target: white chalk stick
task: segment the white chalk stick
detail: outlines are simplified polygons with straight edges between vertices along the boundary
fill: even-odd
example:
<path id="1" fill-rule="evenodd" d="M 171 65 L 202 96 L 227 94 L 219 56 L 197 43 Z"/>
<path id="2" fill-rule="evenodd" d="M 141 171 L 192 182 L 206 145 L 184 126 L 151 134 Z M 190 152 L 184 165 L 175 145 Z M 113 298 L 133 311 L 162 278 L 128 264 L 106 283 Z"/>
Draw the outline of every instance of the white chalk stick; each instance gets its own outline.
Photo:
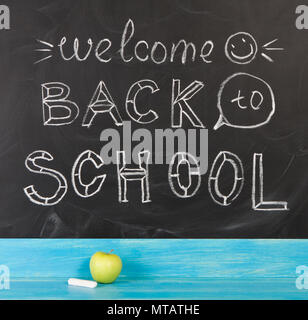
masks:
<path id="1" fill-rule="evenodd" d="M 72 286 L 78 286 L 90 288 L 94 288 L 97 287 L 97 282 L 93 281 L 79 279 L 71 278 L 68 280 L 68 284 Z"/>

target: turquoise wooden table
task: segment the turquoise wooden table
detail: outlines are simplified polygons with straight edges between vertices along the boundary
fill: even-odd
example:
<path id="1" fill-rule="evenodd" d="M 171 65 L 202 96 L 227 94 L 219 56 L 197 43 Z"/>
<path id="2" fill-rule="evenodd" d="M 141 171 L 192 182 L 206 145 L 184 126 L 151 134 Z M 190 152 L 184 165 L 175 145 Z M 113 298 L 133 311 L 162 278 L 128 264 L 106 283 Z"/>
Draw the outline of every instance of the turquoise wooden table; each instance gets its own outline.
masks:
<path id="1" fill-rule="evenodd" d="M 308 290 L 298 290 L 295 284 L 297 266 L 308 264 L 308 240 L 153 240 L 115 239 L 111 240 L 99 239 L 55 239 L 13 239 L 7 240 L 1 239 L 0 244 L 0 264 L 8 267 L 10 271 L 10 290 L 0 290 L 0 299 L 102 299 L 106 300 L 121 299 L 282 299 L 308 299 Z M 67 282 L 69 277 L 91 279 L 88 265 L 91 255 L 97 251 L 108 251 L 112 249 L 121 256 L 123 263 L 123 271 L 115 283 L 108 285 L 100 285 L 94 289 L 68 287 Z"/>

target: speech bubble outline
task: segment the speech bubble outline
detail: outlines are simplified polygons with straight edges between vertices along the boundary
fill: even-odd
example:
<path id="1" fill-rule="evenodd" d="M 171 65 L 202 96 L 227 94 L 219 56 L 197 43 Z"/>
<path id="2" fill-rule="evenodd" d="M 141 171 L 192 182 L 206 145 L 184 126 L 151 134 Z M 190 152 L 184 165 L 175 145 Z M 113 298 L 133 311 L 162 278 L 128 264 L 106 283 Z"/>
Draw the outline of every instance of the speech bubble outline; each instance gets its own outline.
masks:
<path id="1" fill-rule="evenodd" d="M 263 126 L 264 125 L 268 123 L 271 119 L 275 112 L 276 107 L 274 94 L 272 89 L 268 83 L 262 79 L 256 76 L 247 73 L 239 72 L 241 73 L 236 73 L 230 76 L 225 80 L 223 82 L 220 87 L 218 94 L 218 100 L 217 107 L 220 113 L 218 120 L 213 129 L 217 130 L 224 125 L 235 128 L 246 129 L 252 129 Z M 267 117 L 266 120 L 260 123 L 253 125 L 238 125 L 230 123 L 226 117 L 225 118 L 224 113 L 221 104 L 221 100 L 222 94 L 227 83 L 232 79 L 239 76 L 247 76 L 255 79 L 262 82 L 268 88 L 271 98 L 272 102 L 272 106 L 271 111 Z"/>

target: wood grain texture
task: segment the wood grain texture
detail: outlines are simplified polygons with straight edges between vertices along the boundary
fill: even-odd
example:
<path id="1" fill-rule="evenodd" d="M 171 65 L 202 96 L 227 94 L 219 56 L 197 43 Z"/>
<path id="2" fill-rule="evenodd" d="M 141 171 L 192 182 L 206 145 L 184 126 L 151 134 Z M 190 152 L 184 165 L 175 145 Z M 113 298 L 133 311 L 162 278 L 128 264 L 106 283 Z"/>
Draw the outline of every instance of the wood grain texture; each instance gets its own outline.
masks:
<path id="1" fill-rule="evenodd" d="M 100 285 L 94 289 L 68 286 L 66 278 L 55 278 L 41 279 L 35 278 L 31 281 L 22 279 L 11 281 L 11 290 L 5 291 L 0 291 L 0 299 L 24 299 L 28 300 L 35 299 L 52 299 L 61 300 L 65 299 L 76 300 L 107 300 L 144 299 L 153 300 L 159 299 L 163 300 L 174 299 L 196 300 L 227 299 L 242 299 L 246 300 L 257 299 L 307 299 L 307 290 L 296 290 L 294 278 L 251 278 L 247 279 L 239 278 L 178 278 L 174 277 L 168 278 L 135 279 L 121 278 L 111 285 Z"/>
<path id="2" fill-rule="evenodd" d="M 164 299 L 307 299 L 307 290 L 297 290 L 295 285 L 296 273 L 296 266 L 308 263 L 307 240 L 178 240 L 90 239 L 45 240 L 35 239 L 0 239 L 0 263 L 9 266 L 11 274 L 11 290 L 0 290 L 0 299 Z M 97 251 L 108 251 L 112 249 L 121 256 L 123 263 L 123 270 L 116 282 L 110 285 L 100 285 L 95 289 L 68 287 L 67 282 L 69 277 L 91 279 L 88 265 L 91 255 Z"/>
<path id="3" fill-rule="evenodd" d="M 308 263 L 308 240 L 174 240 L 161 239 L 157 240 L 113 239 L 43 239 L 0 239 L 0 263 L 9 266 L 12 278 L 30 278 L 37 277 L 56 278 L 81 277 L 86 278 L 90 277 L 89 268 L 89 258 L 97 251 L 109 251 L 113 248 L 123 261 L 123 269 L 121 277 L 126 278 L 181 277 L 179 278 L 201 277 L 214 278 L 218 277 L 229 278 L 287 277 L 292 278 L 296 277 L 295 270 L 296 266 Z"/>

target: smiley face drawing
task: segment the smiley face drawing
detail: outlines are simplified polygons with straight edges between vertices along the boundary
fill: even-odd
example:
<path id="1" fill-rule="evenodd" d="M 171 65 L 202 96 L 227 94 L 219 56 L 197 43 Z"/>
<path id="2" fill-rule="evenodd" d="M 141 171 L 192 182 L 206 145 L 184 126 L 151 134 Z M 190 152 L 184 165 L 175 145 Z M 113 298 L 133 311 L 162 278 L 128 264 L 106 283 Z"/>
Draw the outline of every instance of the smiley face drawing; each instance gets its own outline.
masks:
<path id="1" fill-rule="evenodd" d="M 258 51 L 258 47 L 256 42 L 254 38 L 248 33 L 244 32 L 239 32 L 235 34 L 230 36 L 227 40 L 225 46 L 225 53 L 228 59 L 232 62 L 238 64 L 247 64 L 251 62 L 255 58 Z"/>

